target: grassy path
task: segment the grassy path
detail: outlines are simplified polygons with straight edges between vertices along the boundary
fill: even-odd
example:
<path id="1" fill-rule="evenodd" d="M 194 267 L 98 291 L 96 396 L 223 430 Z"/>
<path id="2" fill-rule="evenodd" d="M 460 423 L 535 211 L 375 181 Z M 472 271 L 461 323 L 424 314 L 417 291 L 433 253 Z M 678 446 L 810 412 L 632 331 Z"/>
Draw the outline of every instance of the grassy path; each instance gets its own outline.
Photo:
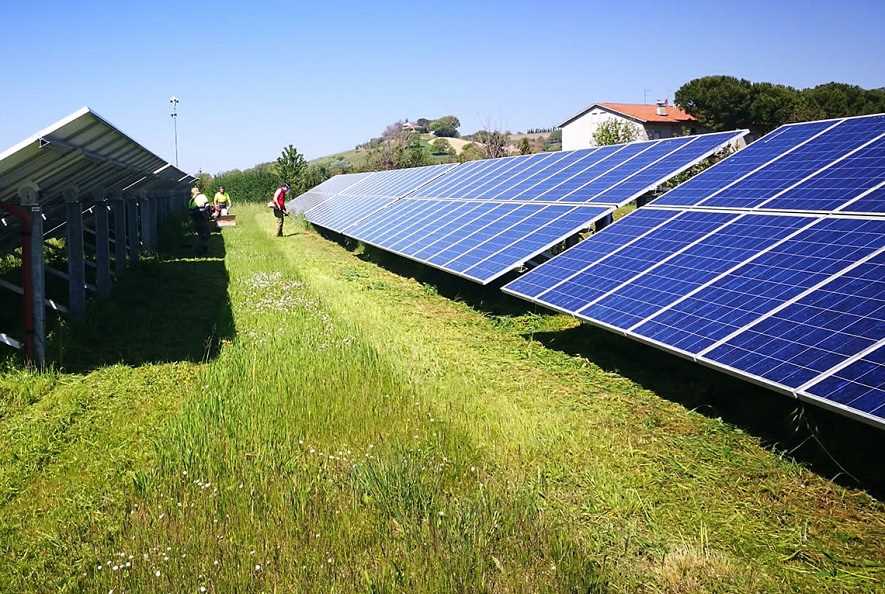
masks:
<path id="1" fill-rule="evenodd" d="M 0 379 L 0 591 L 231 592 L 865 592 L 885 588 L 885 508 L 863 493 L 845 490 L 760 447 L 756 440 L 720 421 L 689 412 L 608 368 L 545 346 L 546 338 L 575 332 L 570 318 L 524 313 L 491 316 L 404 276 L 394 274 L 303 228 L 281 241 L 271 237 L 272 219 L 263 209 L 245 207 L 238 213 L 242 225 L 214 239 L 212 259 L 173 257 L 146 263 L 141 285 L 121 286 L 116 300 L 59 341 L 58 355 L 66 370 L 40 377 L 10 368 Z"/>

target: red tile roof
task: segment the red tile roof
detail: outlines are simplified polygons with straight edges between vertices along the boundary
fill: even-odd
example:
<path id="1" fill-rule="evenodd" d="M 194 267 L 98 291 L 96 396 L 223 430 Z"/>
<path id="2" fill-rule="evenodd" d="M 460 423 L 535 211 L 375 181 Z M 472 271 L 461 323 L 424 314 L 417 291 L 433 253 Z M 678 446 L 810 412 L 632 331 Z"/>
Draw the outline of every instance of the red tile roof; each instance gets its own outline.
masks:
<path id="1" fill-rule="evenodd" d="M 637 104 L 606 102 L 601 102 L 593 104 L 565 121 L 561 126 L 565 125 L 585 114 L 597 106 L 602 108 L 642 122 L 675 123 L 694 121 L 694 117 L 675 105 L 666 105 L 667 115 L 662 116 L 657 114 L 657 104 Z"/>
<path id="2" fill-rule="evenodd" d="M 672 122 L 676 123 L 695 120 L 695 118 L 680 108 L 674 105 L 667 105 L 666 108 L 667 115 L 662 116 L 657 114 L 657 104 L 632 104 L 604 102 L 597 105 L 605 108 L 628 116 L 640 120 L 650 122 Z"/>

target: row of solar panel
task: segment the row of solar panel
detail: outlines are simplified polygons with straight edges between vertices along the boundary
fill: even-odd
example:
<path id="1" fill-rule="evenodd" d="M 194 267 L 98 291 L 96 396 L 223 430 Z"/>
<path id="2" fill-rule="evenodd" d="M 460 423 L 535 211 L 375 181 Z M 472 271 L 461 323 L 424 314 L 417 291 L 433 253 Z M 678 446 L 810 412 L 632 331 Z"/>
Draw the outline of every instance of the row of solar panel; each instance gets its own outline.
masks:
<path id="1" fill-rule="evenodd" d="M 287 209 L 292 212 L 297 213 L 302 213 L 322 203 L 351 186 L 361 181 L 373 173 L 355 173 L 353 174 L 340 174 L 332 177 L 299 196 L 287 203 Z"/>
<path id="2" fill-rule="evenodd" d="M 692 206 L 786 210 L 836 211 L 860 213 L 885 213 L 885 114 L 866 117 L 804 123 L 784 126 L 755 142 L 736 154 L 701 173 L 658 199 L 656 205 Z"/>
<path id="3" fill-rule="evenodd" d="M 612 212 L 611 200 L 618 203 L 632 199 L 743 134 L 739 131 L 603 147 L 594 149 L 469 162 L 458 166 L 447 165 L 375 173 L 369 178 L 354 184 L 305 213 L 311 223 L 345 234 L 381 248 L 482 283 L 488 283 Z"/>
<path id="4" fill-rule="evenodd" d="M 468 199 L 590 203 L 605 205 L 621 205 L 648 191 L 692 164 L 716 151 L 743 132 L 725 132 L 579 150 L 467 162 L 449 174 L 423 186 L 411 196 L 439 199 Z"/>
<path id="5" fill-rule="evenodd" d="M 506 204 L 483 201 L 465 201 L 404 199 L 349 228 L 346 235 L 383 249 L 485 284 L 513 269 L 571 235 L 589 226 L 597 219 L 609 213 L 610 208 L 575 205 Z"/>
<path id="6" fill-rule="evenodd" d="M 679 211 L 649 207 L 630 215 L 504 287 L 504 291 L 763 382 L 789 392 L 826 399 L 836 396 L 863 416 L 885 419 L 885 368 L 867 360 L 840 371 L 845 381 L 856 381 L 861 370 L 866 380 L 851 385 L 869 392 L 856 399 L 820 379 L 837 366 L 882 341 L 885 330 L 885 220 L 826 216 Z"/>
<path id="7" fill-rule="evenodd" d="M 808 212 L 885 213 L 885 130 L 882 115 L 784 126 L 655 201 L 661 208 L 642 209 L 508 285 L 506 291 L 785 391 L 880 422 L 885 415 L 885 375 L 883 371 L 882 244 L 884 219 L 812 215 Z M 386 172 L 383 178 L 355 185 L 308 213 L 310 220 L 382 248 L 486 283 L 610 210 L 566 207 L 566 203 L 613 205 L 630 190 L 642 188 L 666 168 L 672 174 L 688 166 L 680 159 L 717 138 L 710 136 L 469 163 L 433 174 L 409 173 L 412 182 L 398 183 L 406 173 Z"/>

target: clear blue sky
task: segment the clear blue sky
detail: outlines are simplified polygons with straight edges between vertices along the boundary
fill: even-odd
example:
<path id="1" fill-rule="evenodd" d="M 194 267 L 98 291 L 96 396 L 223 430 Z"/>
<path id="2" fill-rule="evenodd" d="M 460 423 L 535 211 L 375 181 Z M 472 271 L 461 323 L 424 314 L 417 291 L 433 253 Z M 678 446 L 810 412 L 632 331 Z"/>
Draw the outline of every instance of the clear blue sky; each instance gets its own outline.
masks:
<path id="1" fill-rule="evenodd" d="M 803 87 L 835 80 L 871 87 L 885 86 L 884 0 L 706 2 L 529 1 L 359 2 L 193 2 L 3 1 L 0 5 L 0 64 L 0 151 L 85 104 L 161 155 L 172 160 L 171 129 L 167 98 L 173 94 L 181 97 L 179 124 L 182 168 L 215 172 L 271 160 L 290 142 L 311 158 L 355 146 L 397 119 L 456 114 L 467 133 L 487 123 L 511 130 L 552 126 L 595 100 L 641 102 L 646 88 L 649 100 L 671 96 L 684 81 L 707 74 L 727 74 Z"/>

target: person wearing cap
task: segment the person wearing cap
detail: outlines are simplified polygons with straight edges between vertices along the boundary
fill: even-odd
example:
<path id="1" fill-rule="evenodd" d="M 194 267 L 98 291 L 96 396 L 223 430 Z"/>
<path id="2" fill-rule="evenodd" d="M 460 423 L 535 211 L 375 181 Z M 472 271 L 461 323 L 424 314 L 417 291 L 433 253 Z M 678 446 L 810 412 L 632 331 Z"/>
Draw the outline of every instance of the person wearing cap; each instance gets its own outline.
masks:
<path id="1" fill-rule="evenodd" d="M 221 215 L 227 215 L 232 205 L 232 202 L 230 197 L 223 186 L 219 186 L 217 191 L 214 196 L 213 203 L 217 213 Z"/>
<path id="2" fill-rule="evenodd" d="M 286 209 L 285 200 L 290 188 L 288 183 L 282 183 L 277 189 L 274 194 L 273 199 L 269 206 L 273 208 L 274 215 L 277 219 L 277 230 L 276 237 L 283 237 L 283 230 L 284 218 L 289 215 Z"/>

